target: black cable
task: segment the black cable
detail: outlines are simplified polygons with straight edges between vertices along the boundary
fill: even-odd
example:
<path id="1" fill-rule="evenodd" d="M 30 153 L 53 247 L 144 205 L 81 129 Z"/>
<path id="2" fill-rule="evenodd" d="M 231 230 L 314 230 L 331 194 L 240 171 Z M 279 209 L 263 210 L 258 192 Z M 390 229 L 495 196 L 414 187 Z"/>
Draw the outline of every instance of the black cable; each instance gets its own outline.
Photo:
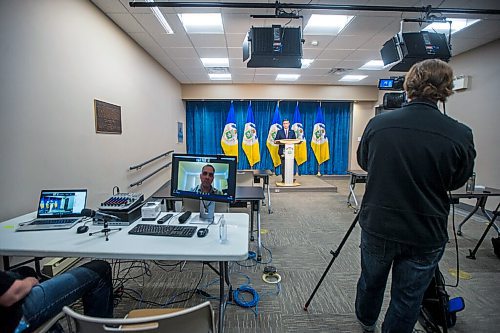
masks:
<path id="1" fill-rule="evenodd" d="M 456 281 L 455 285 L 448 285 L 445 283 L 446 288 L 447 287 L 458 287 L 459 283 L 459 273 L 460 275 L 459 266 L 459 258 L 458 241 L 456 232 L 455 227 L 455 218 L 454 220 L 455 214 L 455 205 L 452 199 L 451 191 L 448 191 L 449 197 L 450 203 L 451 201 L 452 211 L 452 225 L 455 242 L 456 258 Z"/>
<path id="2" fill-rule="evenodd" d="M 173 299 L 177 298 L 176 297 L 189 292 L 191 291 L 191 295 L 186 298 L 181 300 L 168 302 L 163 305 L 164 306 L 184 302 L 190 300 L 197 291 L 200 284 L 202 280 L 204 275 L 204 270 L 205 264 L 203 261 L 202 265 L 202 269 L 201 273 L 200 278 L 194 289 L 185 291 L 174 296 Z"/>

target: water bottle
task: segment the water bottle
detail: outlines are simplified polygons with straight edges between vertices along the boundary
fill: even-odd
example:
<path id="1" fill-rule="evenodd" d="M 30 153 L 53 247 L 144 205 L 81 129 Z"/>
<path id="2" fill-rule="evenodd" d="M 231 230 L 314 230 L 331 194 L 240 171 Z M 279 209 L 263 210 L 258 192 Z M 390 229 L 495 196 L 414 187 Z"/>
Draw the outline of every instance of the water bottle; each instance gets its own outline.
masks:
<path id="1" fill-rule="evenodd" d="M 219 224 L 219 238 L 221 243 L 224 243 L 227 239 L 227 227 L 225 219 L 223 214 L 221 217 Z"/>
<path id="2" fill-rule="evenodd" d="M 474 171 L 471 176 L 467 181 L 466 186 L 466 193 L 473 193 L 475 189 L 475 181 L 476 175 Z"/>

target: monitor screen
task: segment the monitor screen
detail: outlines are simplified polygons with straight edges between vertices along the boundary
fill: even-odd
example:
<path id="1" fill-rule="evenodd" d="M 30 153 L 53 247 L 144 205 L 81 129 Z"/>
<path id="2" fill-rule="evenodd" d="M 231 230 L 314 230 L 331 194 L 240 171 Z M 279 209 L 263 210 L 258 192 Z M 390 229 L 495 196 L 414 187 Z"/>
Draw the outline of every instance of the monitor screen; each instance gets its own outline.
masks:
<path id="1" fill-rule="evenodd" d="M 44 190 L 41 193 L 38 209 L 38 217 L 64 217 L 81 216 L 81 212 L 86 204 L 87 190 L 66 190 L 48 191 Z"/>
<path id="2" fill-rule="evenodd" d="M 383 90 L 392 90 L 394 86 L 394 79 L 380 79 L 378 85 L 378 89 Z"/>
<path id="3" fill-rule="evenodd" d="M 237 162 L 235 156 L 215 155 L 183 154 L 173 154 L 172 160 L 171 191 L 171 195 L 177 197 L 193 198 L 203 200 L 225 202 L 233 202 L 235 199 L 236 185 L 236 174 Z"/>

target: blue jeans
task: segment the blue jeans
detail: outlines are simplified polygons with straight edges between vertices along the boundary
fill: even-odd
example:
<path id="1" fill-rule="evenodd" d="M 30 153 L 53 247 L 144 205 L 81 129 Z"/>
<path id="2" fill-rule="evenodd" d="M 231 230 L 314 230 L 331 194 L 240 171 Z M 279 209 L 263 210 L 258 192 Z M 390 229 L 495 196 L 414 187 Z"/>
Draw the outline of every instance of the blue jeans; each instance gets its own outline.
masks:
<path id="1" fill-rule="evenodd" d="M 362 231 L 361 236 L 361 261 L 362 271 L 357 286 L 356 304 L 355 305 L 357 318 L 365 326 L 375 326 L 380 312 L 389 272 L 392 268 L 391 300 L 382 327 L 383 333 L 395 332 L 399 333 L 412 332 L 418 316 L 424 293 L 433 277 L 436 267 L 444 252 L 444 246 L 440 247 L 427 248 L 417 247 L 379 238 Z"/>
<path id="2" fill-rule="evenodd" d="M 81 298 L 82 298 L 84 309 L 84 314 L 96 317 L 113 317 L 113 292 L 111 274 L 111 269 L 108 263 L 103 261 L 96 260 L 75 268 L 41 283 L 33 287 L 29 294 L 25 297 L 22 307 L 24 320 L 29 324 L 28 333 L 59 313 L 65 305 L 69 305 Z"/>

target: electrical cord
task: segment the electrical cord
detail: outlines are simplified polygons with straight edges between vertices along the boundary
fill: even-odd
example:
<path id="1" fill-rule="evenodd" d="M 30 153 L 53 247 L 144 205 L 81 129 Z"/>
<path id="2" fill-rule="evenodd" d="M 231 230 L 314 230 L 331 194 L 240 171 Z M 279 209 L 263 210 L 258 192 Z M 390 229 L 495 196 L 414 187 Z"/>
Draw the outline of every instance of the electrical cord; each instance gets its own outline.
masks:
<path id="1" fill-rule="evenodd" d="M 261 244 L 264 249 L 269 252 L 269 260 L 264 262 L 262 261 L 257 261 L 257 256 L 255 252 L 254 251 L 250 251 L 249 250 L 247 259 L 245 261 L 251 260 L 253 263 L 249 265 L 243 264 L 239 262 L 236 262 L 236 264 L 242 267 L 253 267 L 259 265 L 257 264 L 262 264 L 266 265 L 272 263 L 272 251 L 263 244 Z"/>
<path id="2" fill-rule="evenodd" d="M 456 281 L 455 285 L 448 285 L 445 283 L 446 288 L 447 287 L 458 287 L 460 278 L 459 279 L 460 272 L 459 267 L 460 269 L 459 262 L 459 258 L 458 241 L 455 226 L 455 205 L 452 199 L 451 191 L 448 191 L 449 197 L 450 203 L 451 201 L 452 211 L 452 223 L 453 233 L 455 241 L 456 261 Z"/>
<path id="3" fill-rule="evenodd" d="M 257 291 L 249 285 L 242 285 L 233 291 L 234 302 L 241 307 L 246 308 L 256 307 L 260 299 L 260 297 Z M 252 295 L 252 299 L 247 301 L 242 297 L 242 293 L 246 293 Z"/>

